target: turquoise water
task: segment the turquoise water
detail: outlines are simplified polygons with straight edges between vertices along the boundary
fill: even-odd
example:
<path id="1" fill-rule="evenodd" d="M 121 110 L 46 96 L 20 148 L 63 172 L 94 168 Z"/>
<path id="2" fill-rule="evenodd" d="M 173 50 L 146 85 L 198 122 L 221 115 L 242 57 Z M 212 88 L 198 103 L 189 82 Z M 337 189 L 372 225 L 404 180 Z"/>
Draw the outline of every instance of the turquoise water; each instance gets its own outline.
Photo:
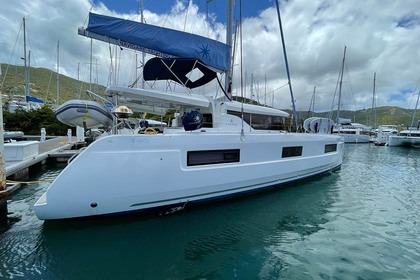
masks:
<path id="1" fill-rule="evenodd" d="M 153 218 L 131 217 L 91 221 L 47 223 L 38 220 L 33 211 L 33 205 L 47 187 L 49 183 L 33 183 L 25 186 L 8 198 L 9 226 L 0 231 L 0 279 L 420 279 L 420 226 L 418 222 L 420 207 L 420 149 L 413 149 L 393 147 L 379 147 L 368 144 L 346 145 L 345 157 L 341 170 L 281 189 L 226 202 L 186 210 L 175 214 Z M 52 180 L 64 166 L 46 166 L 31 173 L 31 180 Z"/>

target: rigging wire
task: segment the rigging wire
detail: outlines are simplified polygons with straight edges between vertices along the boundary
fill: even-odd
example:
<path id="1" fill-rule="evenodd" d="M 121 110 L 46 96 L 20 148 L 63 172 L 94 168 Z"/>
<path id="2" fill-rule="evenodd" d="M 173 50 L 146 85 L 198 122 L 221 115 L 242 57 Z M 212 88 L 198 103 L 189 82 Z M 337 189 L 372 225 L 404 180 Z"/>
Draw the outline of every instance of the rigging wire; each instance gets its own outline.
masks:
<path id="1" fill-rule="evenodd" d="M 11 64 L 12 56 L 15 52 L 17 44 L 17 43 L 19 39 L 20 34 L 23 27 L 23 23 L 21 23 L 19 31 L 14 44 L 13 47 L 12 52 L 9 58 L 9 62 L 8 62 L 4 76 L 2 81 L 0 85 L 2 88 L 4 85 L 5 81 L 8 71 L 9 67 Z M 17 71 L 17 68 L 16 69 Z M 16 75 L 15 76 L 16 78 Z"/>
<path id="2" fill-rule="evenodd" d="M 53 74 L 54 71 L 51 71 L 49 80 L 48 84 L 47 91 L 45 98 L 45 100 L 48 100 L 50 87 Z M 56 57 L 57 55 L 57 49 L 55 48 L 54 47 L 55 51 L 53 57 Z M 51 68 L 54 69 L 55 63 L 56 62 L 53 62 Z"/>
<path id="3" fill-rule="evenodd" d="M 244 135 L 244 95 L 243 76 L 243 49 L 242 30 L 242 0 L 240 0 L 240 17 L 239 21 L 240 37 L 240 76 L 241 96 L 242 99 L 241 104 L 241 121 L 242 119 L 241 126 L 242 124 L 241 131 L 241 137 L 245 136 Z"/>

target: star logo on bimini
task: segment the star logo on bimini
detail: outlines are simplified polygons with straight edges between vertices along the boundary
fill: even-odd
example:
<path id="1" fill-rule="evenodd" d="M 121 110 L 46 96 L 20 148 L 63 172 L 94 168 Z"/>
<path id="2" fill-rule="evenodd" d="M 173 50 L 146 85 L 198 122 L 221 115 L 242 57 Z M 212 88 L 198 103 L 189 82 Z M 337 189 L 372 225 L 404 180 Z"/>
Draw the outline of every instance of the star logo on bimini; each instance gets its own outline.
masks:
<path id="1" fill-rule="evenodd" d="M 209 45 L 204 46 L 203 44 L 200 48 L 199 46 L 200 51 L 197 53 L 201 54 L 201 56 L 207 59 L 209 58 L 210 49 L 209 51 L 208 46 Z"/>

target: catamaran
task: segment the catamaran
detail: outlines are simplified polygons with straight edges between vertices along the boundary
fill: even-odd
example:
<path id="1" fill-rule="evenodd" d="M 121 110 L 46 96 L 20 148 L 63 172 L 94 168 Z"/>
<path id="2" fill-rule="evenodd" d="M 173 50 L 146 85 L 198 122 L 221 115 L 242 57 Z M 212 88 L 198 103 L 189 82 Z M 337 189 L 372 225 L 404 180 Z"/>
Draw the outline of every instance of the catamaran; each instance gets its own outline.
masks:
<path id="1" fill-rule="evenodd" d="M 228 94 L 219 96 L 216 92 L 201 94 L 190 91 L 174 92 L 152 89 L 109 86 L 104 94 L 120 106 L 126 106 L 136 111 L 164 114 L 168 110 L 176 110 L 170 125 L 157 134 L 110 134 L 96 140 L 67 165 L 36 203 L 33 209 L 40 220 L 54 220 L 109 216 L 133 213 L 156 212 L 165 213 L 206 202 L 234 197 L 276 187 L 325 173 L 340 167 L 343 159 L 344 142 L 340 136 L 331 135 L 333 121 L 319 121 L 315 131 L 309 124 L 306 133 L 292 133 L 286 131 L 286 119 L 290 116 L 282 110 L 260 105 L 253 105 L 231 100 Z M 158 56 L 146 62 L 143 75 L 146 80 L 172 80 L 190 89 L 201 86 L 208 82 L 218 78 L 218 72 L 229 72 L 231 54 L 230 39 L 226 44 L 200 36 L 137 22 L 90 13 L 88 27 L 79 29 L 79 34 L 134 49 L 148 52 Z M 196 68 L 204 75 L 199 79 L 194 81 L 186 74 Z M 121 113 L 114 117 L 125 118 Z M 229 32 L 227 38 L 232 38 Z"/>
<path id="2" fill-rule="evenodd" d="M 411 126 L 404 130 L 401 130 L 398 134 L 394 135 L 390 135 L 388 139 L 388 145 L 391 146 L 397 146 L 416 147 L 420 147 L 420 120 L 417 121 L 417 125 L 415 127 L 414 123 L 415 124 L 416 113 L 418 106 L 420 98 L 420 92 L 419 90 L 417 97 L 417 99 L 415 107 L 412 118 Z"/>

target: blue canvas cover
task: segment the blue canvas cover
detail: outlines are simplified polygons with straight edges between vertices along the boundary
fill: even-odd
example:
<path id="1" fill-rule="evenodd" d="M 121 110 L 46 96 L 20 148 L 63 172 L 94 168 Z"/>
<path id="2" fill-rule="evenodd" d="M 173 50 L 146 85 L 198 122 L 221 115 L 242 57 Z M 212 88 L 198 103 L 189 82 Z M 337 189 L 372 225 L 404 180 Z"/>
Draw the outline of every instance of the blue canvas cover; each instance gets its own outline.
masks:
<path id="1" fill-rule="evenodd" d="M 26 97 L 26 101 L 28 102 L 43 103 L 44 103 L 44 101 L 35 97 L 27 95 Z"/>
<path id="2" fill-rule="evenodd" d="M 228 71 L 230 62 L 230 46 L 221 42 L 204 37 L 188 33 L 143 23 L 107 16 L 91 13 L 89 13 L 89 22 L 86 29 L 79 29 L 79 34 L 85 36 L 119 45 L 119 46 L 141 51 L 161 57 L 172 58 L 194 58 L 219 71 Z"/>
<path id="3" fill-rule="evenodd" d="M 144 67 L 143 75 L 145 80 L 172 80 L 185 86 L 191 89 L 202 86 L 207 83 L 216 78 L 216 73 L 202 64 L 201 62 L 195 59 L 183 59 L 161 58 L 155 57 L 147 61 Z M 202 76 L 196 80 L 190 80 L 189 74 L 193 69 L 198 69 L 202 74 Z"/>

